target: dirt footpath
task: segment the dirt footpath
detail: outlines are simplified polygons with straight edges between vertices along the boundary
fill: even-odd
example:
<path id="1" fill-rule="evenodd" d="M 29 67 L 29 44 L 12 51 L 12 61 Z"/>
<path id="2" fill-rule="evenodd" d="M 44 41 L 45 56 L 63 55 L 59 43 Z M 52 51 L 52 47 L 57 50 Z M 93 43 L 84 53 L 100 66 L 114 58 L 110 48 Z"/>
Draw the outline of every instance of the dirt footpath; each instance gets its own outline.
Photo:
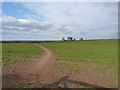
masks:
<path id="1" fill-rule="evenodd" d="M 31 74 L 35 73 L 39 73 L 42 69 L 44 66 L 45 68 L 45 63 L 46 65 L 51 58 L 52 60 L 52 56 L 53 56 L 51 51 L 48 49 L 44 47 L 36 45 L 37 47 L 42 49 L 44 51 L 43 54 L 39 57 L 39 61 L 35 64 L 31 66 L 30 65 L 28 69 L 26 69 L 27 71 L 27 73 L 33 73 Z"/>

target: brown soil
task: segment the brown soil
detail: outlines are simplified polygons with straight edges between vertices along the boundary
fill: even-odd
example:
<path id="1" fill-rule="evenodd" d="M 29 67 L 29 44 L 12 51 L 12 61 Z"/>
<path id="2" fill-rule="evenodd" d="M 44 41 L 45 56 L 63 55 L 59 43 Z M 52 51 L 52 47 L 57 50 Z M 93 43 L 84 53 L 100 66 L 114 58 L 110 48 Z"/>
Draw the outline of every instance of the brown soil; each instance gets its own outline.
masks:
<path id="1" fill-rule="evenodd" d="M 95 88 L 103 88 L 92 84 L 95 84 L 90 82 L 92 81 L 89 81 L 89 84 L 84 82 L 81 82 L 84 78 L 86 82 L 91 79 L 86 77 L 78 75 L 67 74 L 60 70 L 56 68 L 55 64 L 54 66 L 53 54 L 50 50 L 44 47 L 36 45 L 38 48 L 42 48 L 44 51 L 42 55 L 40 55 L 38 59 L 31 59 L 32 63 L 27 64 L 17 65 L 5 67 L 4 66 L 2 70 L 3 72 L 3 88 L 15 88 L 19 87 L 32 88 L 39 88 L 43 87 L 48 88 L 75 88 L 80 86 L 81 85 L 86 87 Z"/>

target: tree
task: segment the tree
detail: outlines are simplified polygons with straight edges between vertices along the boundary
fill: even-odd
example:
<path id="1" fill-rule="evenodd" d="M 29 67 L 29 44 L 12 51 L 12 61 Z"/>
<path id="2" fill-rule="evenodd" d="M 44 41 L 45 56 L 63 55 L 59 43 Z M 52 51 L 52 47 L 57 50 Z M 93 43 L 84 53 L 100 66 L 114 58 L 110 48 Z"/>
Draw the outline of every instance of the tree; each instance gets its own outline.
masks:
<path id="1" fill-rule="evenodd" d="M 73 40 L 75 41 L 77 39 L 74 38 Z"/>
<path id="2" fill-rule="evenodd" d="M 70 37 L 70 41 L 74 40 L 73 39 L 73 37 Z"/>
<path id="3" fill-rule="evenodd" d="M 83 38 L 80 38 L 80 40 L 83 40 Z"/>
<path id="4" fill-rule="evenodd" d="M 65 41 L 65 38 L 63 36 L 62 41 Z"/>
<path id="5" fill-rule="evenodd" d="M 67 38 L 68 42 L 70 39 L 69 35 Z"/>

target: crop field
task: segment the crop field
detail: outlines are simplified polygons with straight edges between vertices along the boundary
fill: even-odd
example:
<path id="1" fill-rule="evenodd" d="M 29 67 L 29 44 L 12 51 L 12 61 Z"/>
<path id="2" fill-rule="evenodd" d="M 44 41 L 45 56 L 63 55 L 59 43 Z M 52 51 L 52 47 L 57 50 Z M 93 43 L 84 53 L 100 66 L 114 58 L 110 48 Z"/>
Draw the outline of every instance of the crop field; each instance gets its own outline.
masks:
<path id="1" fill-rule="evenodd" d="M 111 87 L 115 88 L 118 87 L 118 40 L 84 40 L 82 41 L 61 41 L 55 42 L 39 43 L 33 44 L 35 43 L 3 43 L 2 46 L 2 56 L 3 68 L 7 66 L 8 68 L 4 68 L 5 72 L 3 75 L 5 76 L 4 81 L 4 87 L 8 86 L 8 88 L 10 83 L 12 87 L 14 85 L 8 81 L 13 82 L 18 84 L 16 87 L 23 85 L 22 87 L 28 83 L 38 81 L 38 86 L 37 88 L 42 87 L 46 87 L 41 85 L 46 85 L 44 83 L 44 82 L 51 84 L 47 86 L 54 85 L 49 83 L 51 82 L 55 82 L 58 80 L 63 77 L 70 77 L 71 80 L 78 81 L 82 84 L 74 87 L 81 88 L 88 88 L 82 83 L 86 83 L 91 84 L 97 86 L 107 87 Z M 36 62 L 36 64 L 34 63 L 29 66 L 30 71 L 26 69 L 26 68 L 21 71 L 19 71 L 21 68 L 15 71 L 13 68 L 14 71 L 13 76 L 11 73 L 7 72 L 9 69 L 9 66 L 13 66 L 14 69 L 15 64 L 17 68 L 17 64 L 23 64 L 27 62 L 29 63 L 29 61 L 34 62 L 32 61 Z M 17 75 L 22 78 L 16 78 L 15 79 L 15 75 L 18 77 Z M 33 81 L 28 80 L 33 78 L 32 77 L 35 77 Z M 33 72 L 34 72 L 34 70 L 36 74 L 28 74 Z M 31 61 L 33 59 L 38 59 L 35 61 L 36 60 Z M 41 80 L 44 81 L 43 84 L 42 84 Z M 37 84 L 36 86 L 31 86 L 36 88 Z M 28 73 L 24 72 L 28 71 Z M 23 79 L 24 77 L 24 80 L 20 80 Z M 41 56 L 41 57 L 38 56 L 42 55 Z M 24 71 L 23 72 L 23 73 L 20 72 Z M 26 86 L 29 87 L 29 86 L 30 85 Z M 20 81 L 19 83 L 17 82 Z M 28 82 L 23 82 L 26 81 Z M 8 85 L 5 84 L 7 83 Z"/>
<path id="2" fill-rule="evenodd" d="M 94 81 L 99 83 L 101 81 L 106 83 L 106 85 L 111 86 L 117 86 L 118 80 L 118 44 L 118 40 L 95 40 L 91 41 L 75 41 L 71 42 L 67 41 L 63 42 L 55 42 L 45 43 L 39 44 L 50 49 L 54 52 L 55 56 L 56 56 L 55 59 L 54 65 L 62 71 L 63 71 L 69 74 L 80 74 L 80 76 L 84 78 L 85 77 L 90 79 L 88 80 Z"/>
<path id="3" fill-rule="evenodd" d="M 3 43 L 2 46 L 2 59 L 3 65 L 5 65 L 18 64 L 22 62 L 25 63 L 28 59 L 33 58 L 37 58 L 37 57 L 42 51 L 42 50 L 37 48 L 36 46 L 32 44 L 22 43 L 23 44 L 17 43 Z"/>
<path id="4" fill-rule="evenodd" d="M 57 60 L 73 61 L 84 62 L 100 63 L 102 64 L 115 65 L 113 66 L 117 65 L 118 57 L 118 41 L 116 40 L 100 40 L 96 41 L 82 41 L 64 42 L 60 42 L 44 43 L 39 45 L 42 45 L 49 48 L 50 49 L 54 51 L 57 56 L 56 59 Z"/>

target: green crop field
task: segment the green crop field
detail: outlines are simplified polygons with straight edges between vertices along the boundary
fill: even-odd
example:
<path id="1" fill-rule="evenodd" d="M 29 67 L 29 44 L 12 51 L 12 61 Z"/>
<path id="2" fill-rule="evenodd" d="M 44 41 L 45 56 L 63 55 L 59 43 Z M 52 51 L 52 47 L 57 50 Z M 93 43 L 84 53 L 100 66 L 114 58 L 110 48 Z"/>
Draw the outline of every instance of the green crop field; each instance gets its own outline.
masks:
<path id="1" fill-rule="evenodd" d="M 92 83 L 96 85 L 100 85 L 104 87 L 117 87 L 118 85 L 118 40 L 85 40 L 81 41 L 64 41 L 54 42 L 40 43 L 36 43 L 49 49 L 53 52 L 54 57 L 52 63 L 50 63 L 62 72 L 66 73 L 68 75 L 78 75 L 78 80 L 84 82 Z M 2 46 L 2 57 L 3 65 L 10 65 L 22 63 L 22 64 L 26 62 L 27 61 L 29 62 L 31 58 L 33 59 L 38 57 L 43 51 L 32 43 L 3 43 Z M 81 85 L 78 87 L 86 87 Z"/>
<path id="2" fill-rule="evenodd" d="M 54 52 L 55 56 L 55 60 L 56 62 L 54 63 L 56 67 L 60 69 L 60 70 L 70 74 L 78 74 L 78 72 L 81 76 L 88 77 L 92 80 L 97 82 L 98 81 L 104 82 L 108 85 L 110 86 L 115 85 L 117 86 L 118 80 L 118 44 L 118 40 L 89 40 L 87 41 L 71 41 L 55 42 L 43 43 L 39 44 L 50 49 Z"/>
<path id="3" fill-rule="evenodd" d="M 27 62 L 27 59 L 33 58 L 37 58 L 37 56 L 43 51 L 41 49 L 37 49 L 39 48 L 34 45 L 29 43 L 3 43 L 2 46 L 2 57 L 3 65 L 8 65 L 20 63 L 20 62 L 24 62 L 24 64 L 26 60 Z"/>
<path id="4" fill-rule="evenodd" d="M 84 62 L 92 62 L 105 64 L 112 65 L 117 65 L 118 59 L 118 41 L 116 40 L 100 40 L 96 41 L 83 41 L 67 42 L 59 42 L 43 43 L 39 45 L 42 45 L 49 48 L 54 51 L 57 56 L 56 59 L 57 60 L 73 61 Z"/>

